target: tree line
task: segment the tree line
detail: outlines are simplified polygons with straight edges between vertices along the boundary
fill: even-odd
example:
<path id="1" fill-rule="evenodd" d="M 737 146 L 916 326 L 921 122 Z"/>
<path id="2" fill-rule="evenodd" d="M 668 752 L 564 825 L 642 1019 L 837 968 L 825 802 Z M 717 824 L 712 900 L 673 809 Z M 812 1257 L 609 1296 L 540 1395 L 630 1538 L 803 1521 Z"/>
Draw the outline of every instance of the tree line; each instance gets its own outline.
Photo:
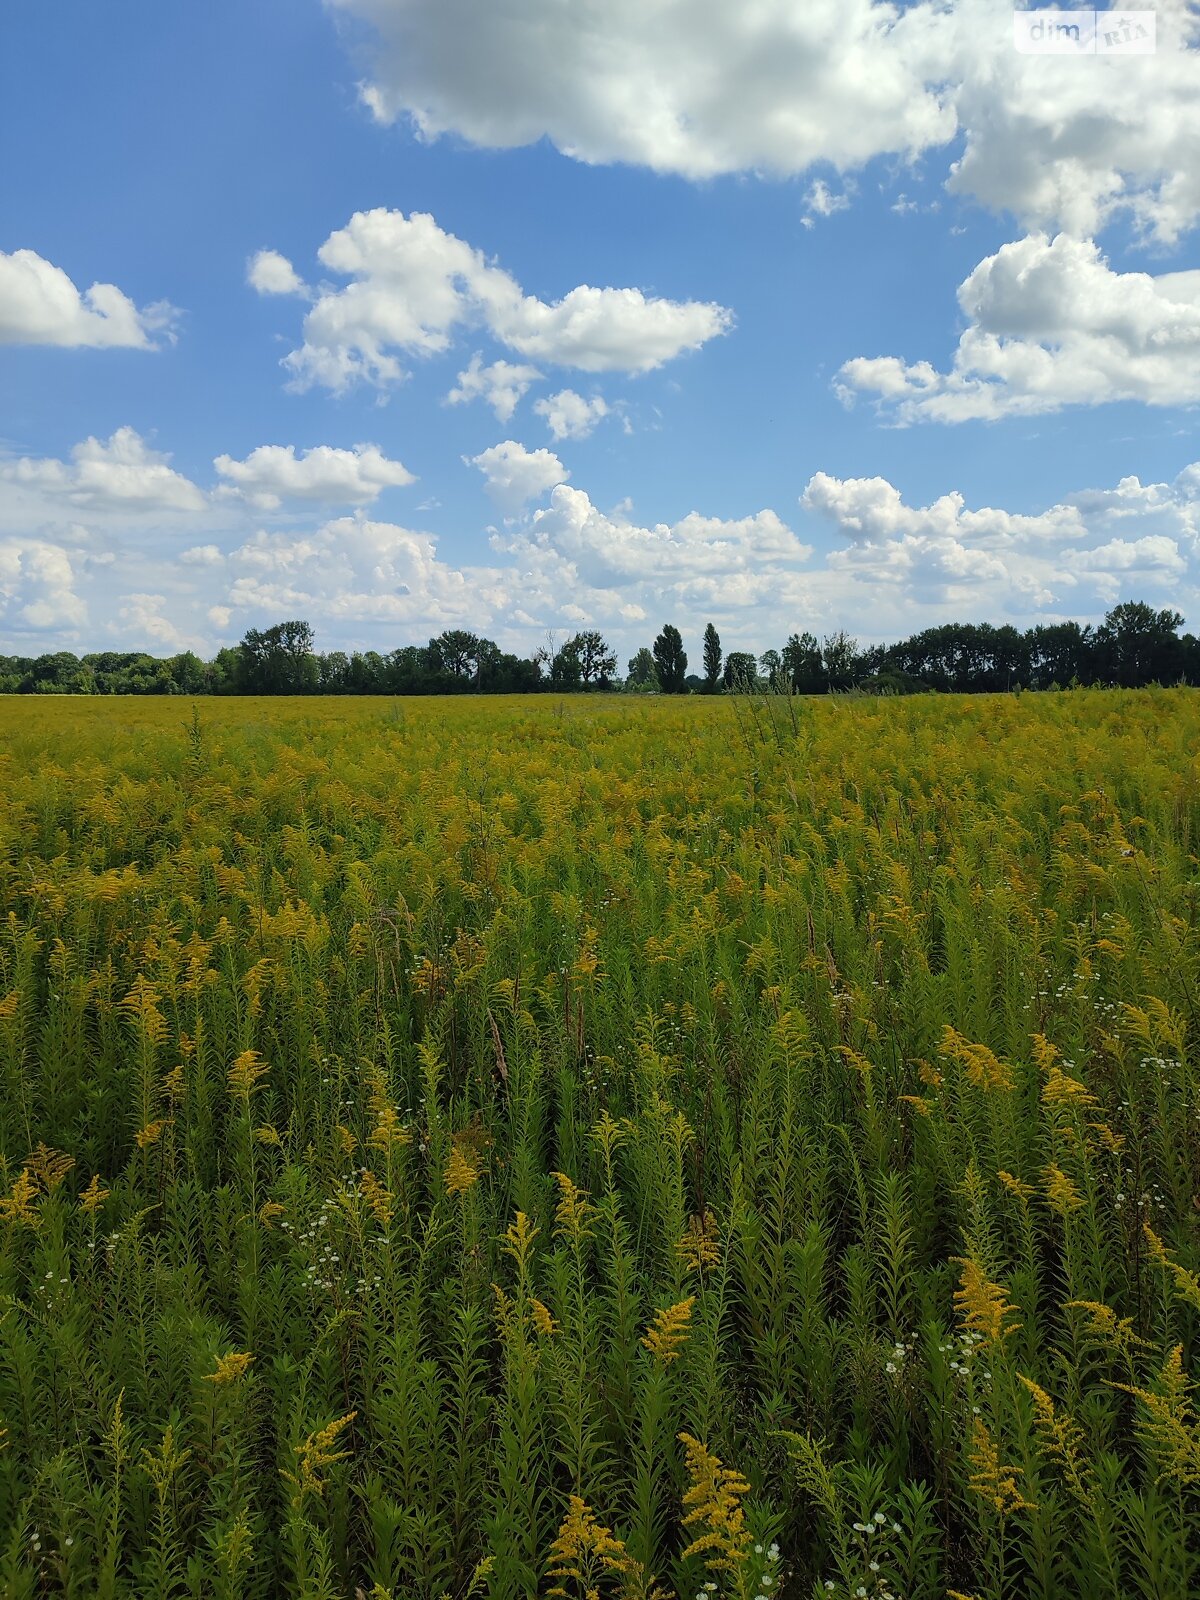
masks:
<path id="1" fill-rule="evenodd" d="M 1020 630 L 1010 625 L 950 623 L 924 630 L 895 644 L 862 647 L 843 630 L 819 639 L 810 632 L 792 633 L 781 647 L 761 653 L 725 649 L 712 622 L 703 631 L 699 674 L 691 671 L 681 632 L 671 623 L 629 660 L 622 678 L 616 654 L 598 631 L 578 632 L 560 644 L 552 641 L 525 657 L 504 652 L 496 643 L 469 630 L 448 629 L 422 646 L 410 645 L 387 652 L 316 651 L 312 625 L 298 619 L 247 632 L 239 645 L 222 649 L 207 663 L 191 651 L 160 659 L 140 652 L 54 653 L 36 657 L 0 656 L 0 693 L 145 694 L 414 694 L 620 691 L 632 693 L 713 693 L 775 689 L 807 694 L 838 692 L 910 693 L 928 690 L 968 693 L 1092 685 L 1200 684 L 1200 639 L 1180 632 L 1185 618 L 1173 611 L 1128 601 L 1110 610 L 1100 625 L 1059 622 Z"/>

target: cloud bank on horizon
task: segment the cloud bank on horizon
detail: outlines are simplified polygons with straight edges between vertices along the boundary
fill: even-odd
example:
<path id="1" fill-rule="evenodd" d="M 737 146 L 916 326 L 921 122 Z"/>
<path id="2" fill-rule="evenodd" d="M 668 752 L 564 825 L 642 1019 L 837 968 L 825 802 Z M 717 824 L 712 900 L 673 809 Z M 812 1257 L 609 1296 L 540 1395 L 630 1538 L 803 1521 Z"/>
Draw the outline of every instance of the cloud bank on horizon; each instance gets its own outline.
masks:
<path id="1" fill-rule="evenodd" d="M 1184 0 L 1160 6 L 1156 54 L 1076 62 L 1012 49 L 1012 9 L 995 1 L 767 0 L 746 9 L 703 0 L 515 0 L 501 9 L 455 0 L 328 0 L 362 109 L 355 110 L 324 53 L 313 50 L 306 93 L 327 93 L 329 128 L 354 143 L 362 165 L 330 163 L 319 202 L 247 146 L 246 194 L 277 185 L 269 220 L 213 218 L 212 238 L 149 251 L 152 215 L 101 247 L 82 225 L 0 233 L 0 363 L 18 360 L 33 408 L 0 399 L 0 649 L 213 648 L 283 614 L 308 616 L 326 645 L 384 648 L 466 624 L 527 650 L 554 628 L 601 627 L 629 654 L 667 619 L 761 650 L 800 628 L 893 637 L 948 618 L 1030 621 L 1094 617 L 1123 597 L 1174 605 L 1200 623 L 1200 257 L 1200 15 Z M 65 163 L 21 175 L 28 217 L 69 209 Z M 741 218 L 749 205 L 790 217 L 769 253 Z M 79 431 L 65 436 L 53 389 L 80 384 Z M 114 200 L 142 181 L 132 167 L 103 174 Z M 894 291 L 857 299 L 847 286 L 867 276 Z M 188 403 L 195 380 L 230 406 Z M 313 115 L 300 88 L 284 115 Z"/>

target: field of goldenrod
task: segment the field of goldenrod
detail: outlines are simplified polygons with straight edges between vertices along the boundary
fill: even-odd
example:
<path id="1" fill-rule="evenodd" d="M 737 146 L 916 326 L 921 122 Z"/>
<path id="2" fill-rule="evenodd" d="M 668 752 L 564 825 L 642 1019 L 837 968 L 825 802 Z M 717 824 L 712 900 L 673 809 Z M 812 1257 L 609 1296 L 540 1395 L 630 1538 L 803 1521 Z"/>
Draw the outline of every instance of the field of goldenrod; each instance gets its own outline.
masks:
<path id="1" fill-rule="evenodd" d="M 1200 1431 L 1192 1391 L 1200 1350 L 1200 696 L 1179 690 L 906 701 L 233 701 L 0 701 L 0 1591 L 5 1596 L 208 1597 L 765 1597 L 1181 1599 L 1200 1590 Z"/>

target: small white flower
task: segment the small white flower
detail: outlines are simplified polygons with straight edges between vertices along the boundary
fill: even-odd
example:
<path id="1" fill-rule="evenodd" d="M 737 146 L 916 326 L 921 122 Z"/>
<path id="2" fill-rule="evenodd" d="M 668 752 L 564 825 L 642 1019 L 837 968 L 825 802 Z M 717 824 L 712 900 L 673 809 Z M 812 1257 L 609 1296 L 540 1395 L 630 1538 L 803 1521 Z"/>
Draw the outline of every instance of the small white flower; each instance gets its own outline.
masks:
<path id="1" fill-rule="evenodd" d="M 876 1524 L 883 1524 L 886 1520 L 885 1514 L 877 1511 L 874 1515 L 874 1520 Z"/>

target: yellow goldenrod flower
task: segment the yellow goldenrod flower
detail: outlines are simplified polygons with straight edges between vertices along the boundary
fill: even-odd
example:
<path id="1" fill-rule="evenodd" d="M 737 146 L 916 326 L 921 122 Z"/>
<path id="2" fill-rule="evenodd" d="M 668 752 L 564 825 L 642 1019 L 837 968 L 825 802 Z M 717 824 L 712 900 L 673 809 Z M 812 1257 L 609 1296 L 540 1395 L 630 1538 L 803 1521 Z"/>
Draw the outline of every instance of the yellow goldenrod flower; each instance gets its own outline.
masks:
<path id="1" fill-rule="evenodd" d="M 641 1343 L 647 1348 L 658 1363 L 665 1367 L 680 1356 L 687 1339 L 692 1308 L 695 1302 L 692 1296 L 680 1302 L 657 1312 Z"/>
<path id="2" fill-rule="evenodd" d="M 40 1219 L 33 1203 L 39 1193 L 37 1181 L 26 1167 L 18 1176 L 8 1197 L 0 1197 L 0 1219 L 17 1222 L 30 1227 L 38 1227 Z"/>
<path id="3" fill-rule="evenodd" d="M 706 1209 L 702 1215 L 690 1217 L 687 1231 L 676 1243 L 675 1250 L 691 1270 L 702 1271 L 706 1268 L 717 1265 L 720 1260 L 720 1240 L 716 1222 L 711 1212 Z"/>
<path id="4" fill-rule="evenodd" d="M 558 1326 L 549 1310 L 541 1300 L 534 1298 L 531 1302 L 531 1311 L 535 1327 L 538 1333 L 545 1337 L 553 1337 L 558 1331 Z"/>
<path id="5" fill-rule="evenodd" d="M 273 1225 L 275 1219 L 285 1214 L 285 1207 L 275 1202 L 267 1202 L 259 1209 L 258 1217 L 265 1227 L 270 1229 Z"/>
<path id="6" fill-rule="evenodd" d="M 139 974 L 129 992 L 119 1004 L 121 1010 L 152 1045 L 158 1046 L 165 1042 L 168 1030 L 166 1019 L 158 1008 L 161 998 L 156 989 L 143 975 Z"/>
<path id="7" fill-rule="evenodd" d="M 1020 1483 L 1024 1475 L 1018 1466 L 1001 1466 L 998 1448 L 981 1418 L 975 1417 L 972 1424 L 972 1438 L 968 1456 L 971 1473 L 969 1480 L 969 1488 L 989 1502 L 1003 1519 L 1019 1510 L 1034 1510 L 1034 1506 L 1021 1492 Z"/>
<path id="8" fill-rule="evenodd" d="M 393 1148 L 410 1144 L 412 1135 L 401 1123 L 397 1113 L 392 1105 L 380 1097 L 373 1099 L 372 1108 L 376 1121 L 366 1141 L 367 1147 L 387 1153 Z"/>
<path id="9" fill-rule="evenodd" d="M 1078 1080 L 1067 1075 L 1055 1064 L 1051 1064 L 1048 1070 L 1047 1080 L 1043 1086 L 1041 1096 L 1043 1103 L 1050 1107 L 1070 1105 L 1086 1108 L 1096 1104 L 1095 1096 Z"/>
<path id="10" fill-rule="evenodd" d="M 157 1144 L 166 1128 L 170 1127 L 173 1119 L 158 1119 L 147 1124 L 134 1135 L 139 1148 L 145 1150 Z"/>
<path id="11" fill-rule="evenodd" d="M 1069 1415 L 1058 1411 L 1051 1396 L 1030 1378 L 1019 1374 L 1021 1382 L 1033 1397 L 1035 1412 L 1035 1423 L 1047 1456 L 1061 1468 L 1067 1486 L 1080 1502 L 1086 1505 L 1091 1505 L 1091 1491 L 1086 1463 L 1082 1460 L 1083 1432 Z"/>
<path id="12" fill-rule="evenodd" d="M 1008 1191 L 1024 1202 L 1028 1201 L 1036 1192 L 1033 1186 L 1020 1180 L 1005 1170 L 1000 1170 L 997 1175 L 1000 1181 Z"/>
<path id="13" fill-rule="evenodd" d="M 1047 1203 L 1062 1217 L 1082 1207 L 1084 1202 L 1071 1178 L 1056 1165 L 1052 1164 L 1045 1169 Z"/>
<path id="14" fill-rule="evenodd" d="M 588 1201 L 586 1192 L 578 1188 L 567 1174 L 557 1171 L 553 1174 L 560 1192 L 556 1210 L 555 1236 L 566 1237 L 573 1245 L 579 1245 L 588 1235 L 595 1209 Z"/>
<path id="15" fill-rule="evenodd" d="M 1001 1341 L 1019 1328 L 1020 1324 L 1005 1321 L 1016 1309 L 1008 1303 L 1003 1288 L 989 1280 L 975 1261 L 969 1258 L 953 1258 L 961 1268 L 961 1284 L 953 1296 L 965 1330 L 980 1333 L 989 1344 Z"/>
<path id="16" fill-rule="evenodd" d="M 271 1124 L 265 1124 L 254 1130 L 254 1137 L 257 1142 L 270 1146 L 281 1146 L 281 1138 L 275 1127 Z"/>
<path id="17" fill-rule="evenodd" d="M 227 1078 L 230 1094 L 248 1104 L 250 1096 L 269 1069 L 257 1051 L 250 1049 L 239 1054 L 228 1071 Z"/>
<path id="18" fill-rule="evenodd" d="M 245 1375 L 255 1358 L 251 1353 L 230 1352 L 218 1359 L 216 1371 L 205 1375 L 205 1381 L 218 1385 L 223 1385 L 231 1383 Z"/>
<path id="19" fill-rule="evenodd" d="M 1200 1421 L 1191 1403 L 1191 1393 L 1195 1386 L 1184 1372 L 1182 1345 L 1176 1345 L 1168 1354 L 1152 1389 L 1123 1384 L 1112 1385 L 1138 1399 L 1145 1410 L 1138 1428 L 1146 1451 L 1158 1468 L 1157 1482 L 1170 1480 L 1185 1488 L 1200 1486 Z"/>
<path id="20" fill-rule="evenodd" d="M 450 1151 L 443 1174 L 443 1180 L 447 1192 L 451 1194 L 463 1194 L 469 1191 L 478 1180 L 481 1173 L 470 1156 L 456 1140 L 451 1145 Z"/>
<path id="21" fill-rule="evenodd" d="M 562 1585 L 567 1582 L 577 1584 L 584 1597 L 599 1593 L 599 1585 L 606 1576 L 623 1576 L 635 1566 L 622 1541 L 614 1537 L 611 1529 L 600 1524 L 582 1497 L 572 1494 L 569 1498 L 568 1508 L 550 1550 L 548 1576 L 559 1581 L 547 1591 L 549 1595 L 567 1597 L 570 1591 Z"/>
<path id="22" fill-rule="evenodd" d="M 976 1087 L 988 1091 L 1007 1091 L 1013 1087 L 1013 1075 L 1011 1066 L 999 1060 L 986 1045 L 971 1042 L 947 1024 L 943 1030 L 941 1045 L 942 1054 L 958 1062 L 963 1068 L 970 1083 Z"/>
<path id="23" fill-rule="evenodd" d="M 1151 1258 L 1158 1267 L 1170 1274 L 1174 1282 L 1177 1296 L 1200 1311 L 1200 1279 L 1171 1258 L 1162 1240 L 1146 1222 L 1142 1228 L 1149 1245 Z"/>
<path id="24" fill-rule="evenodd" d="M 80 1196 L 80 1206 L 87 1214 L 92 1215 L 99 1209 L 105 1199 L 109 1197 L 110 1191 L 102 1187 L 98 1174 L 93 1174 L 88 1186 Z"/>
<path id="25" fill-rule="evenodd" d="M 525 1212 L 518 1211 L 513 1222 L 501 1238 L 501 1248 L 517 1262 L 518 1269 L 522 1270 L 527 1266 L 533 1243 L 538 1234 L 539 1230 L 531 1225 Z"/>
<path id="26" fill-rule="evenodd" d="M 386 1227 L 390 1224 L 392 1217 L 392 1194 L 376 1177 L 369 1169 L 363 1172 L 360 1182 L 361 1191 L 376 1220 L 381 1226 Z"/>
<path id="27" fill-rule="evenodd" d="M 26 1159 L 26 1165 L 46 1194 L 53 1194 L 76 1164 L 75 1158 L 40 1142 Z"/>
<path id="28" fill-rule="evenodd" d="M 689 1485 L 682 1502 L 686 1513 L 682 1519 L 682 1526 L 701 1530 L 682 1552 L 682 1559 L 703 1553 L 710 1572 L 736 1572 L 748 1554 L 752 1541 L 740 1501 L 750 1492 L 750 1485 L 739 1473 L 726 1467 L 706 1446 L 687 1433 L 680 1433 L 677 1438 L 684 1445 Z"/>
<path id="29" fill-rule="evenodd" d="M 335 1449 L 341 1433 L 356 1419 L 357 1411 L 350 1412 L 310 1435 L 293 1449 L 297 1459 L 297 1471 L 295 1475 L 285 1472 L 280 1475 L 293 1486 L 292 1506 L 299 1506 L 309 1494 L 324 1496 L 324 1481 L 321 1474 L 334 1464 L 350 1457 L 352 1451 Z"/>

